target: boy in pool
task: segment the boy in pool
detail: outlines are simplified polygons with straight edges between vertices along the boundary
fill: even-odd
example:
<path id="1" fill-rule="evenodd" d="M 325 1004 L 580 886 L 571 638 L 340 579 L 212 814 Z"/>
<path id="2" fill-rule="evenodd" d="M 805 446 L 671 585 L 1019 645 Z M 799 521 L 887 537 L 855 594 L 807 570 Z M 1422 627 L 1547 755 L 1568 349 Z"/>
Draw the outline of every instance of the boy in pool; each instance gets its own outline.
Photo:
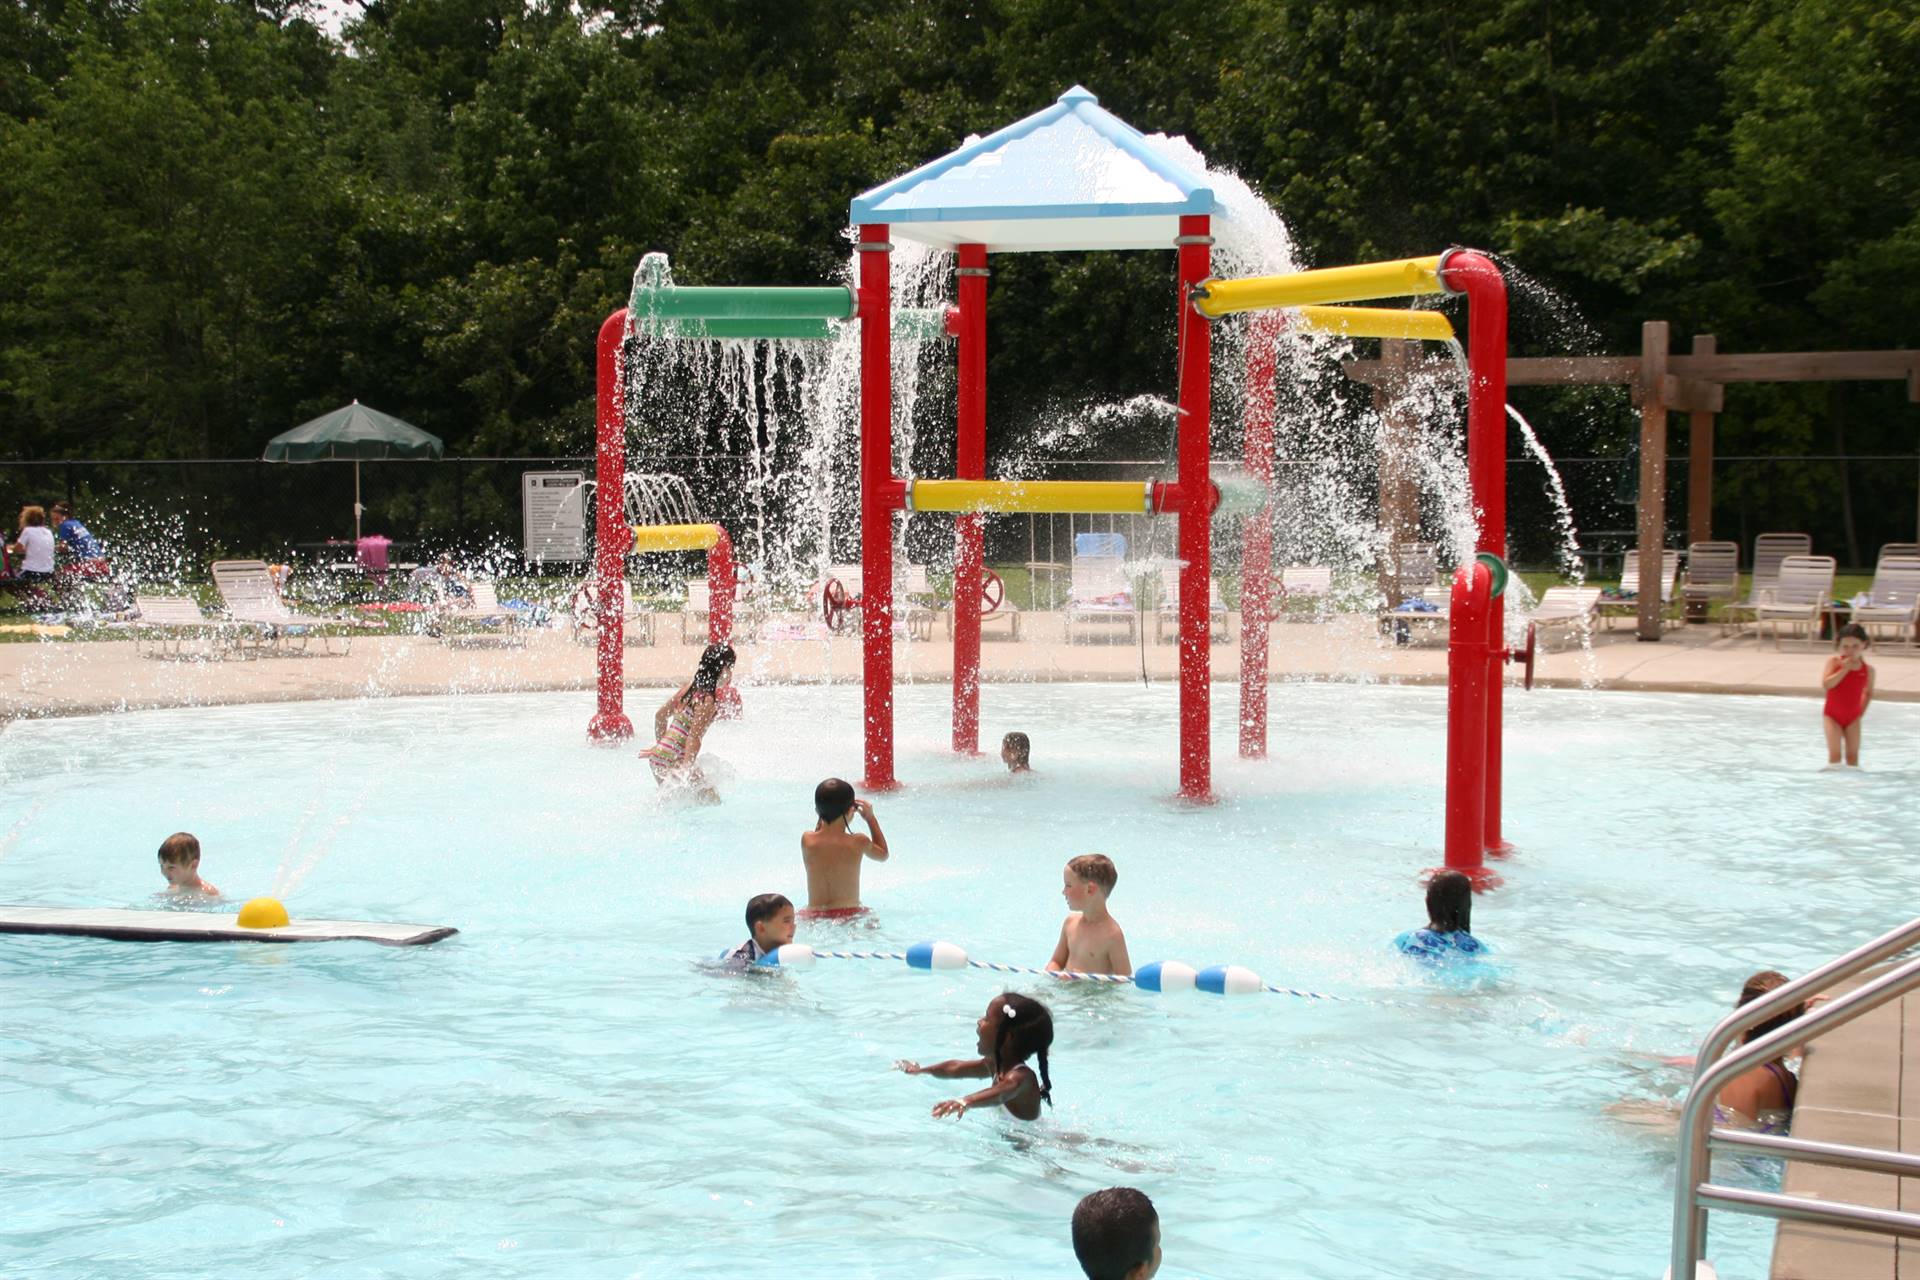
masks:
<path id="1" fill-rule="evenodd" d="M 200 846 L 196 837 L 189 833 L 179 832 L 167 838 L 157 851 L 160 868 L 169 885 L 164 896 L 176 898 L 217 898 L 221 896 L 217 888 L 199 877 L 198 872 L 201 854 Z"/>
<path id="2" fill-rule="evenodd" d="M 1031 773 L 1030 756 L 1030 741 L 1027 734 L 1020 732 L 1009 732 L 1004 736 L 1001 751 L 1001 759 L 1011 774 Z"/>
<path id="3" fill-rule="evenodd" d="M 863 859 L 886 861 L 891 854 L 870 802 L 857 799 L 851 784 L 835 777 L 821 781 L 815 792 L 816 827 L 800 837 L 803 860 L 807 872 L 809 896 L 805 916 L 810 919 L 842 919 L 857 916 L 867 911 L 860 901 L 860 882 Z M 870 835 L 860 835 L 847 829 L 855 812 L 864 820 Z"/>
<path id="4" fill-rule="evenodd" d="M 1156 1210 L 1146 1194 L 1129 1187 L 1113 1187 L 1091 1193 L 1078 1203 L 1070 1221 L 1074 1253 L 1088 1280 L 1152 1280 L 1162 1263 L 1161 1234 Z"/>
<path id="5" fill-rule="evenodd" d="M 745 918 L 751 936 L 738 946 L 722 955 L 721 960 L 727 967 L 743 970 L 748 969 L 770 952 L 793 941 L 796 929 L 795 909 L 789 899 L 779 893 L 764 893 L 750 899 L 745 909 Z"/>
<path id="6" fill-rule="evenodd" d="M 1108 898 L 1117 883 L 1117 871 L 1110 859 L 1100 854 L 1077 855 L 1066 864 L 1063 875 L 1063 896 L 1073 913 L 1063 923 L 1055 951 L 1045 967 L 1048 972 L 1067 971 L 1131 976 L 1132 970 L 1123 931 L 1107 909 Z"/>
<path id="7" fill-rule="evenodd" d="M 1486 953 L 1487 947 L 1471 933 L 1472 886 L 1468 877 L 1459 871 L 1441 871 L 1432 878 L 1426 889 L 1426 904 L 1429 921 L 1425 928 L 1406 932 L 1396 937 L 1394 944 L 1402 953 L 1430 965 L 1456 957 L 1472 957 Z"/>

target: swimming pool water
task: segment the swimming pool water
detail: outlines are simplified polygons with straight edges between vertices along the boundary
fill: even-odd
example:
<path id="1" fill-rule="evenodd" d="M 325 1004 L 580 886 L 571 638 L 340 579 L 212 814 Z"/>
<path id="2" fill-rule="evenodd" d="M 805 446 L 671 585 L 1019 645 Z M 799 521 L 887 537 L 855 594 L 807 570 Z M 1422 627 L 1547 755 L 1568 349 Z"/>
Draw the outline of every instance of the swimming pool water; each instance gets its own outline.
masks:
<path id="1" fill-rule="evenodd" d="M 986 734 L 1028 730 L 1039 775 L 1024 781 L 945 753 L 946 688 L 901 689 L 903 792 L 875 799 L 895 857 L 865 872 L 873 928 L 802 928 L 801 941 L 878 949 L 944 937 L 982 959 L 1041 965 L 1058 933 L 1060 863 L 1075 852 L 1106 851 L 1121 873 L 1112 904 L 1135 958 L 1248 964 L 1270 981 L 1357 997 L 1337 1005 L 1265 995 L 1227 1000 L 1013 981 L 1053 1006 L 1055 1108 L 1031 1126 L 987 1112 L 936 1122 L 932 1103 L 977 1086 L 898 1075 L 892 1062 L 970 1053 L 974 1021 L 1003 980 L 983 972 L 924 974 L 894 963 L 833 961 L 787 976 L 713 977 L 700 962 L 742 939 L 745 898 L 766 889 L 804 897 L 797 845 L 820 776 L 859 773 L 857 689 L 748 689 L 748 717 L 711 733 L 726 803 L 710 810 L 665 803 L 633 752 L 586 746 L 587 696 L 527 695 L 201 709 L 9 725 L 0 798 L 0 902 L 150 906 L 159 840 L 184 827 L 203 840 L 203 874 L 234 898 L 279 892 L 295 915 L 454 924 L 463 932 L 432 948 L 154 944 L 0 936 L 0 1273 L 43 1276 L 1020 1277 L 1075 1275 L 1066 1222 L 1079 1196 L 1108 1184 L 1141 1186 L 1161 1210 L 1169 1278 L 1658 1276 L 1667 1246 L 1673 1141 L 1609 1116 L 1608 1104 L 1678 1089 L 1645 1055 L 1689 1052 L 1754 968 L 1804 969 L 1903 918 L 1918 708 L 1878 704 L 1867 721 L 1865 772 L 1823 774 L 1816 701 L 1544 692 L 1509 699 L 1506 887 L 1477 901 L 1476 932 L 1499 948 L 1500 980 L 1479 991 L 1434 986 L 1386 948 L 1423 917 L 1415 874 L 1438 861 L 1444 700 L 1441 690 L 1277 685 L 1272 760 L 1217 764 L 1218 805 L 1173 803 L 1174 692 L 1165 686 L 988 686 Z M 1764 1276 L 1771 1226 L 1715 1214 L 1712 1254 L 1728 1278 Z M 1216 743 L 1230 744 L 1234 691 L 1216 690 Z"/>

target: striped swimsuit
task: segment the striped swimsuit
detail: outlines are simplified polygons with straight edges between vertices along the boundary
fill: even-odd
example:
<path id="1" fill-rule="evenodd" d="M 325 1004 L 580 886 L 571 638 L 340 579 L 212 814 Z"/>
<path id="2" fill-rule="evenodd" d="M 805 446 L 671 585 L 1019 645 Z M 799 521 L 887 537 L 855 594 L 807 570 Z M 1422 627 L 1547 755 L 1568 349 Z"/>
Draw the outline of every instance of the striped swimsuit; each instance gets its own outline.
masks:
<path id="1" fill-rule="evenodd" d="M 658 741 L 640 753 L 643 758 L 649 759 L 658 772 L 686 763 L 688 741 L 695 713 L 696 699 L 711 699 L 712 695 L 703 693 L 693 693 L 681 701 L 674 709 Z"/>

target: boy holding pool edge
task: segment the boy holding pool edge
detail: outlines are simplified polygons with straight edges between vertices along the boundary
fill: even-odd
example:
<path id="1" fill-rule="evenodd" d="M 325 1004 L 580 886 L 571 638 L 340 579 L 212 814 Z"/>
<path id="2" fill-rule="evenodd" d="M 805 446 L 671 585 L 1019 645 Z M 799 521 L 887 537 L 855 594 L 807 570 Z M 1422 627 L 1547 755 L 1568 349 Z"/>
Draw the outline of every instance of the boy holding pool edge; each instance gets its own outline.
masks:
<path id="1" fill-rule="evenodd" d="M 1132 976 L 1132 969 L 1123 931 L 1107 909 L 1108 898 L 1117 883 L 1117 871 L 1112 861 L 1102 854 L 1084 854 L 1071 859 L 1064 868 L 1062 896 L 1073 913 L 1064 920 L 1054 954 L 1045 967 L 1048 972 L 1064 971 Z"/>

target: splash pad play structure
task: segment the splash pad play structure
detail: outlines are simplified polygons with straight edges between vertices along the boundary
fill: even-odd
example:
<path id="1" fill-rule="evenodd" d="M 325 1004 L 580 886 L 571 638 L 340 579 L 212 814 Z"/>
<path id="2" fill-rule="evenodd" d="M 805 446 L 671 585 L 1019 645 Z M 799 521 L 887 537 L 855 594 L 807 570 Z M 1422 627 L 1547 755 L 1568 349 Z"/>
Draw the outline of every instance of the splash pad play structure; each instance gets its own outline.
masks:
<path id="1" fill-rule="evenodd" d="M 1279 340 L 1293 327 L 1349 336 L 1452 341 L 1452 324 L 1440 313 L 1343 305 L 1433 294 L 1465 295 L 1469 306 L 1467 452 L 1476 557 L 1454 575 L 1449 633 L 1445 864 L 1490 884 L 1483 857 L 1506 849 L 1501 836 L 1502 669 L 1511 656 L 1504 639 L 1506 295 L 1499 269 L 1482 253 L 1459 249 L 1421 258 L 1226 280 L 1212 276 L 1214 233 L 1236 214 L 1185 142 L 1140 134 L 1076 86 L 1048 108 L 854 199 L 850 210 L 857 269 L 851 285 L 795 288 L 675 287 L 658 254 L 642 262 L 629 303 L 602 323 L 598 346 L 597 484 L 615 492 L 625 476 L 627 423 L 623 353 L 634 335 L 690 340 L 832 339 L 857 325 L 864 787 L 894 788 L 894 517 L 918 511 L 954 514 L 952 749 L 977 754 L 985 515 L 1013 513 L 1143 514 L 1173 517 L 1178 560 L 1179 795 L 1195 802 L 1212 798 L 1210 599 L 1215 515 L 1250 507 L 1243 550 L 1240 754 L 1260 758 L 1266 749 L 1268 623 L 1273 614 L 1270 503 Z M 1172 478 L 1147 482 L 986 479 L 986 295 L 992 253 L 1174 250 L 1177 436 Z M 894 344 L 945 334 L 957 338 L 957 448 L 951 479 L 895 475 Z M 657 530 L 620 528 L 617 504 L 601 503 L 597 520 L 599 706 L 589 732 L 601 740 L 632 733 L 621 707 L 622 644 L 618 586 L 628 550 L 668 549 Z M 1256 495 L 1224 495 L 1211 473 L 1215 326 L 1245 314 L 1244 468 Z M 893 237 L 952 255 L 956 305 L 936 310 L 894 311 Z M 732 583 L 714 581 L 715 619 Z"/>

